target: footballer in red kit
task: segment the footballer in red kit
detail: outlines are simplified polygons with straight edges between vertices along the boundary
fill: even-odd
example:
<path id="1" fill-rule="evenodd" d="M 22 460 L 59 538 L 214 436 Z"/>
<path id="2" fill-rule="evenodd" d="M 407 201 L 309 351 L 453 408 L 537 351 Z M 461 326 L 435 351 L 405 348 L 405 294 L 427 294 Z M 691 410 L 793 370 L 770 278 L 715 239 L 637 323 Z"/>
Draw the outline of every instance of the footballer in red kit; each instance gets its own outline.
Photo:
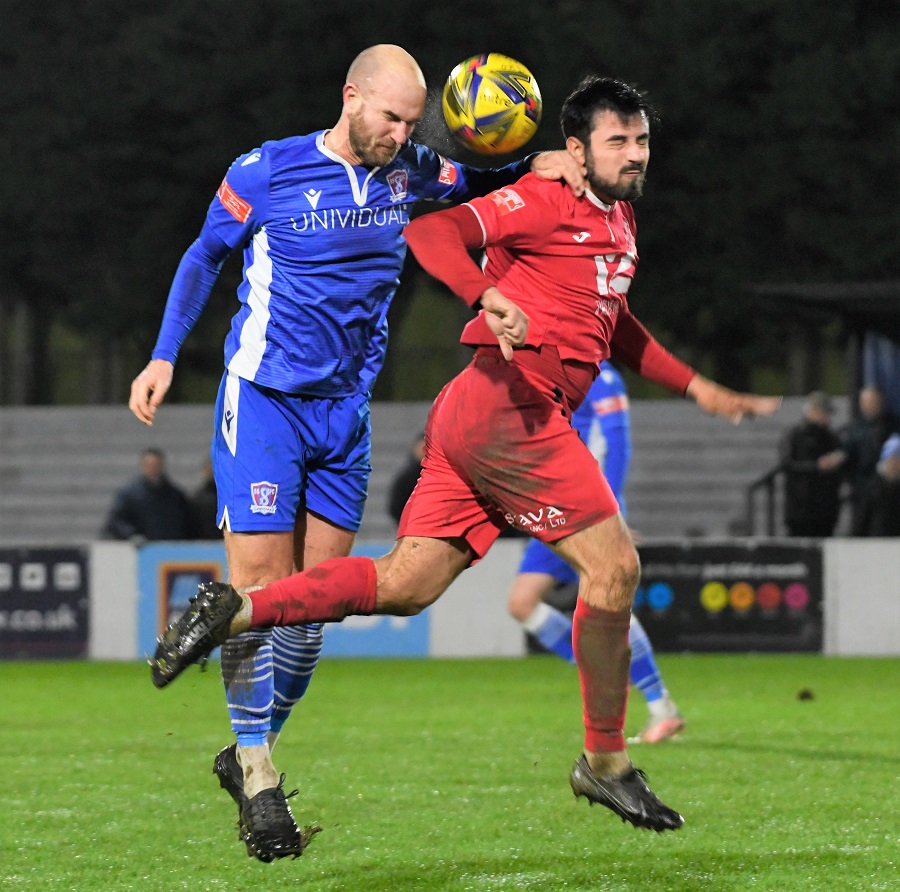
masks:
<path id="1" fill-rule="evenodd" d="M 584 747 L 568 778 L 575 795 L 601 804 L 635 826 L 659 831 L 679 829 L 684 819 L 655 795 L 628 756 L 623 734 L 631 653 L 628 638 L 632 603 L 641 572 L 638 555 L 615 498 L 596 460 L 570 424 L 572 411 L 582 402 L 603 360 L 611 356 L 647 378 L 695 401 L 703 410 L 738 422 L 743 416 L 775 412 L 780 400 L 731 391 L 701 376 L 662 347 L 628 309 L 627 295 L 637 264 L 632 200 L 641 195 L 648 159 L 651 110 L 642 93 L 614 78 L 586 78 L 565 102 L 560 117 L 567 150 L 584 172 L 589 189 L 580 197 L 527 175 L 516 183 L 462 206 L 418 217 L 403 234 L 422 266 L 480 312 L 465 328 L 461 341 L 476 348 L 472 362 L 441 391 L 428 418 L 422 473 L 402 516 L 395 547 L 382 558 L 339 558 L 249 593 L 216 582 L 203 586 L 193 608 L 161 637 L 155 658 L 158 672 L 172 678 L 224 640 L 250 627 L 333 620 L 356 614 L 415 614 L 436 600 L 459 574 L 485 553 L 507 523 L 545 542 L 579 574 L 572 642 L 582 692 Z M 472 249 L 485 249 L 483 267 L 469 257 Z"/>
<path id="2" fill-rule="evenodd" d="M 459 217 L 468 212 L 474 216 L 480 232 L 479 248 L 489 244 L 483 273 L 504 295 L 518 305 L 530 319 L 524 345 L 557 344 L 562 359 L 576 359 L 596 365 L 607 356 L 619 310 L 628 308 L 626 297 L 637 266 L 634 217 L 630 203 L 617 201 L 610 206 L 589 192 L 577 199 L 570 190 L 543 189 L 535 177 L 527 176 L 514 185 L 462 206 Z M 481 313 L 466 328 L 461 340 L 468 345 L 497 344 Z"/>
<path id="3" fill-rule="evenodd" d="M 511 364 L 503 360 L 485 310 L 466 326 L 460 341 L 478 348 L 472 365 L 446 387 L 436 402 L 427 426 L 424 472 L 400 522 L 399 536 L 461 536 L 482 556 L 507 523 L 548 544 L 617 514 L 619 506 L 590 452 L 568 422 L 590 386 L 600 362 L 614 352 L 626 361 L 640 351 L 664 371 L 661 382 L 683 394 L 695 372 L 659 346 L 629 313 L 626 297 L 637 263 L 633 209 L 627 201 L 607 203 L 589 191 L 581 197 L 527 175 L 519 182 L 406 230 L 406 236 L 423 267 L 473 305 L 480 300 L 487 279 L 528 316 L 527 333 Z M 468 258 L 469 249 L 488 247 L 482 270 Z"/>

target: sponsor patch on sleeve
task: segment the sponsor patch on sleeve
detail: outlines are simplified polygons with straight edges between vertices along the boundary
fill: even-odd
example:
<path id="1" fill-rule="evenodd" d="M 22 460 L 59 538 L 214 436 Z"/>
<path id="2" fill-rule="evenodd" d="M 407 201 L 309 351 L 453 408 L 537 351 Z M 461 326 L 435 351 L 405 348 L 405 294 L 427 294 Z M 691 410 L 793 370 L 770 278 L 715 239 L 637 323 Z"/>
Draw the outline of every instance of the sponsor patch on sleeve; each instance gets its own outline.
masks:
<path id="1" fill-rule="evenodd" d="M 438 178 L 439 183 L 447 185 L 454 185 L 457 180 L 457 169 L 449 160 L 441 156 L 441 166 Z"/>
<path id="2" fill-rule="evenodd" d="M 504 216 L 509 213 L 524 207 L 525 203 L 521 196 L 514 190 L 510 188 L 503 188 L 492 193 L 489 197 L 492 202 L 497 206 L 499 215 Z"/>
<path id="3" fill-rule="evenodd" d="M 227 179 L 224 178 L 217 192 L 217 196 L 224 207 L 239 223 L 246 223 L 252 210 L 252 206 L 236 194 L 227 183 Z"/>
<path id="4" fill-rule="evenodd" d="M 615 395 L 591 402 L 592 407 L 596 415 L 600 416 L 620 412 L 628 411 L 629 407 L 629 401 L 627 395 Z"/>

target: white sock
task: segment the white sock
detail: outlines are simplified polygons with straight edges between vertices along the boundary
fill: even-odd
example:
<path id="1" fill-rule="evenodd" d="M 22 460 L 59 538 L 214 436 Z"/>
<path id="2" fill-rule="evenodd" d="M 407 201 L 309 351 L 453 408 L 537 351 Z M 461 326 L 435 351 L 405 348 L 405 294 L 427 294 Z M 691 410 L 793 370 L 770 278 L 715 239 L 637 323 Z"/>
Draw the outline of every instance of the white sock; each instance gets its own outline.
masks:
<path id="1" fill-rule="evenodd" d="M 277 787 L 280 778 L 271 760 L 268 745 L 261 745 L 244 747 L 238 744 L 236 752 L 237 759 L 243 771 L 244 777 L 244 791 L 247 798 L 252 798 L 262 790 Z"/>
<path id="2" fill-rule="evenodd" d="M 533 635 L 544 625 L 551 612 L 551 608 L 545 602 L 539 602 L 531 614 L 525 620 L 521 621 L 522 627 L 528 632 Z"/>
<path id="3" fill-rule="evenodd" d="M 647 704 L 650 715 L 654 720 L 660 721 L 676 717 L 678 713 L 676 705 L 666 693 L 664 696 Z"/>

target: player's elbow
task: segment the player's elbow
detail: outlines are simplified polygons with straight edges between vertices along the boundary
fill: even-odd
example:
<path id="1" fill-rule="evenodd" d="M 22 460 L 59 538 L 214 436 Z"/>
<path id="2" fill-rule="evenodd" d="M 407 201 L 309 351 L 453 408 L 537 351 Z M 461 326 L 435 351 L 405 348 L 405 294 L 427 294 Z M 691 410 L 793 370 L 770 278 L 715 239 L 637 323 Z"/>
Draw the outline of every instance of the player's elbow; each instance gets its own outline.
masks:
<path id="1" fill-rule="evenodd" d="M 425 217 L 420 217 L 411 221 L 403 230 L 403 236 L 413 253 L 417 255 L 422 246 L 428 241 L 424 231 L 426 227 Z"/>

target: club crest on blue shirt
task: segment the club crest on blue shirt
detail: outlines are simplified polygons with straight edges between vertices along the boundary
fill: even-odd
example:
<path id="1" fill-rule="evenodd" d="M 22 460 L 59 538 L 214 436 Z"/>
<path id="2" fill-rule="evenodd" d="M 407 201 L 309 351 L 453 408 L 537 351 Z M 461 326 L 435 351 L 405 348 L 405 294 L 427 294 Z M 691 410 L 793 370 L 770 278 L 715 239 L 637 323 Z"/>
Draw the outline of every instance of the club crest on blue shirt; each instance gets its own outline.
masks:
<path id="1" fill-rule="evenodd" d="M 391 191 L 391 201 L 394 202 L 405 200 L 408 194 L 408 176 L 406 170 L 399 169 L 393 171 L 386 176 L 387 182 Z"/>
<path id="2" fill-rule="evenodd" d="M 250 484 L 252 504 L 250 509 L 252 513 L 267 514 L 273 514 L 276 510 L 276 498 L 278 489 L 278 485 L 265 481 Z"/>

